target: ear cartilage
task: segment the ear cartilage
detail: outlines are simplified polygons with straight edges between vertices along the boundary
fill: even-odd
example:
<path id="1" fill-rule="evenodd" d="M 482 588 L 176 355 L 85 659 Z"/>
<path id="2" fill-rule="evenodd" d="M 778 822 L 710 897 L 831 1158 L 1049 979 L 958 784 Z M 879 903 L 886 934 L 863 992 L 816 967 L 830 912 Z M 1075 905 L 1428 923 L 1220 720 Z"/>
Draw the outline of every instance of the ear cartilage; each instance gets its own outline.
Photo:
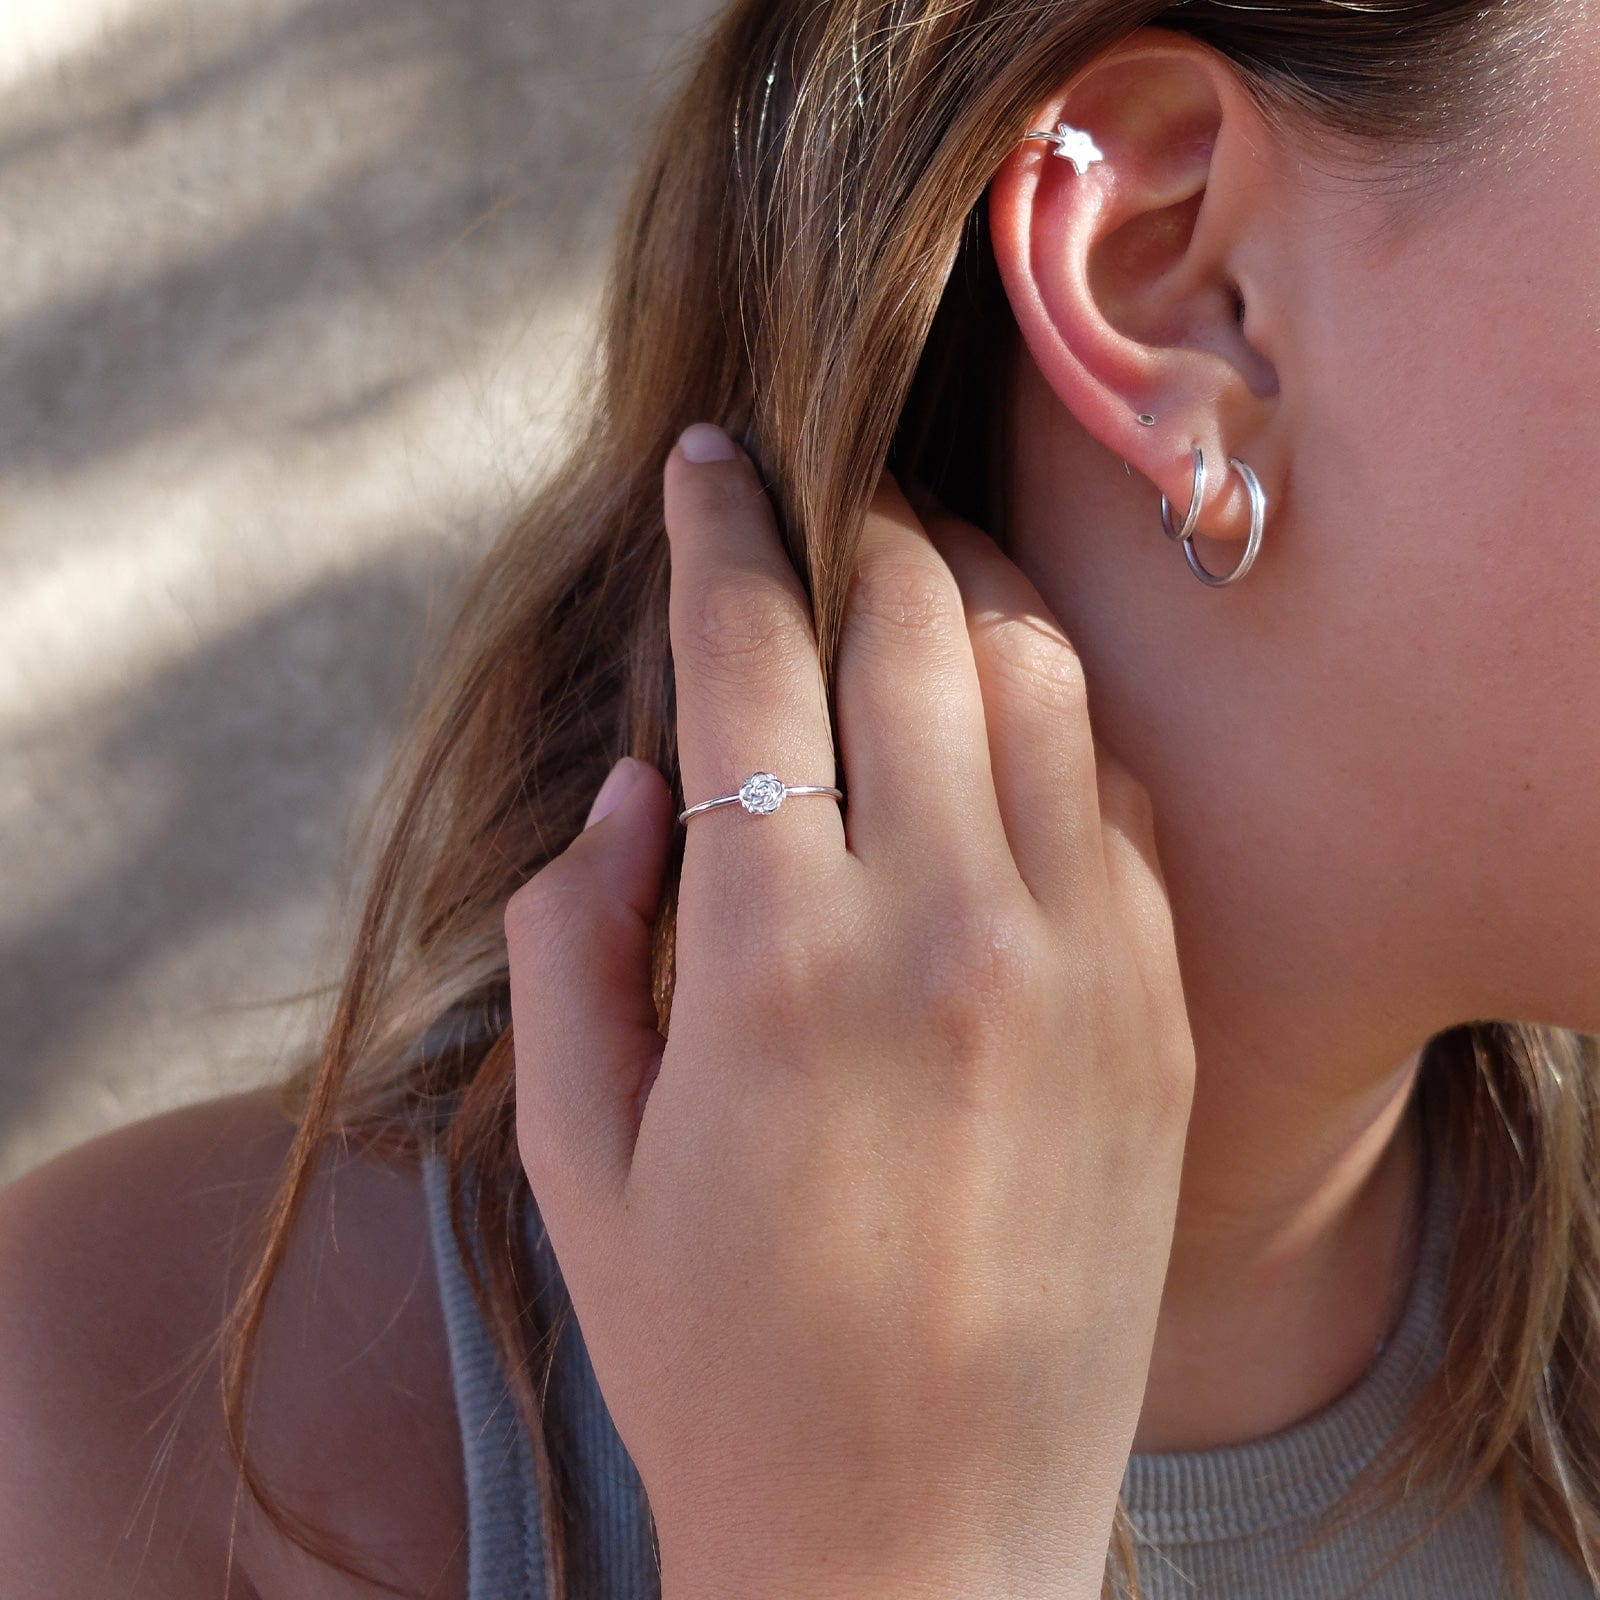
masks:
<path id="1" fill-rule="evenodd" d="M 1035 130 L 1024 135 L 1024 139 L 1043 138 L 1052 141 L 1054 154 L 1071 160 L 1077 173 L 1081 176 L 1092 162 L 1104 160 L 1104 154 L 1096 145 L 1088 131 L 1061 122 L 1052 130 Z"/>

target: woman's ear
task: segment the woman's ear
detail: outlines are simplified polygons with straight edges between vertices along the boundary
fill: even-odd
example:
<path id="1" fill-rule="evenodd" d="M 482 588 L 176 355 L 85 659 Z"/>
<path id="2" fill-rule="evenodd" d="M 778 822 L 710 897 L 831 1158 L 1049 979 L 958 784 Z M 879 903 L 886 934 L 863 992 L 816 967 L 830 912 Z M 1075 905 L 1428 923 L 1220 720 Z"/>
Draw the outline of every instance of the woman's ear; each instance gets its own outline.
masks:
<path id="1" fill-rule="evenodd" d="M 1023 139 L 990 181 L 988 212 L 993 252 L 1022 337 L 1043 379 L 1086 430 L 1169 497 L 1176 524 L 1191 505 L 1193 445 L 1205 451 L 1206 485 L 1198 527 L 1212 537 L 1243 540 L 1249 529 L 1249 497 L 1240 476 L 1226 467 L 1230 454 L 1248 460 L 1273 506 L 1283 483 L 1288 442 L 1279 436 L 1278 377 L 1270 354 L 1292 303 L 1292 245 L 1283 238 L 1287 173 L 1280 144 L 1228 58 L 1182 33 L 1146 26 L 1105 49 L 1034 113 L 1031 130 L 1066 124 L 1086 132 L 1100 158 L 1074 137 L 1060 157 L 1047 139 Z"/>

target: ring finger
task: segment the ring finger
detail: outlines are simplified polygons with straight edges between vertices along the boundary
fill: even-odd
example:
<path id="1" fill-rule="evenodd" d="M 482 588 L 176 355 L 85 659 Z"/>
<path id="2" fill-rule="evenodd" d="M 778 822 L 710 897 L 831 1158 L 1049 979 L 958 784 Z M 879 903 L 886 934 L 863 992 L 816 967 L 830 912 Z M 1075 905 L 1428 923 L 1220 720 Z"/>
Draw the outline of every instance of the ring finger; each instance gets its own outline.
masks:
<path id="1" fill-rule="evenodd" d="M 735 793 L 752 773 L 769 770 L 786 784 L 842 786 L 838 776 L 809 600 L 779 537 L 769 499 L 748 457 L 692 462 L 678 443 L 667 457 L 662 485 L 670 554 L 669 626 L 676 684 L 678 751 L 686 806 Z M 738 803 L 717 806 L 686 819 L 685 873 L 706 886 L 709 905 L 724 919 L 742 888 L 750 890 L 753 903 L 770 909 L 779 877 L 813 880 L 824 863 L 844 855 L 845 835 L 838 799 L 808 794 L 780 802 L 780 814 L 750 814 Z M 759 889 L 749 882 L 752 872 L 762 875 Z"/>

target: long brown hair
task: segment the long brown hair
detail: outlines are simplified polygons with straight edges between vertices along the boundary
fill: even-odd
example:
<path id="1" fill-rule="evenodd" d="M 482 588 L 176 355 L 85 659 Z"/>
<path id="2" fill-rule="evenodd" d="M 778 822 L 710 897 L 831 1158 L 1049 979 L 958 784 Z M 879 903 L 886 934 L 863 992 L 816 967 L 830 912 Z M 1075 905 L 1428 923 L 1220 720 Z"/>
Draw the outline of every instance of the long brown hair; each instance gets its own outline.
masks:
<path id="1" fill-rule="evenodd" d="M 856 536 L 881 467 L 919 478 L 1004 544 L 1005 513 L 994 484 L 1005 432 L 996 387 L 1014 328 L 987 246 L 985 187 L 1038 105 L 1097 51 L 1148 23 L 1193 35 L 1233 60 L 1268 119 L 1299 119 L 1370 154 L 1382 205 L 1418 205 L 1473 155 L 1471 130 L 1506 112 L 1549 44 L 1549 0 L 1176 0 L 739 0 L 716 23 L 654 134 L 615 241 L 587 392 L 556 465 L 463 588 L 373 817 L 374 867 L 326 1036 L 282 1086 L 281 1106 L 299 1125 L 252 1272 L 227 1318 L 224 1403 L 230 1447 L 247 1485 L 281 1530 L 338 1567 L 361 1570 L 336 1539 L 277 1505 L 246 1451 L 242 1416 L 264 1303 L 327 1135 L 412 1155 L 425 1148 L 446 1154 L 455 1238 L 535 1451 L 556 1600 L 567 1594 L 568 1517 L 587 1514 L 567 1487 L 567 1444 L 537 1398 L 571 1301 L 534 1292 L 523 1244 L 531 1197 L 517 1153 L 503 908 L 511 893 L 573 838 L 604 771 L 625 752 L 655 764 L 678 790 L 660 465 L 682 425 L 706 417 L 730 427 L 759 464 L 811 602 L 829 684 Z M 1520 1587 L 1525 1524 L 1544 1528 L 1591 1573 L 1600 1494 L 1596 1333 L 1600 1326 L 1600 1217 L 1595 1198 L 1600 1052 L 1593 1037 L 1511 1021 L 1455 1027 L 1428 1042 L 1417 1079 L 1430 1126 L 1458 1177 L 1460 1199 L 1447 1293 L 1450 1349 L 1406 1421 L 1393 1470 L 1360 1486 L 1375 1495 L 1425 1472 L 1448 1485 L 1444 1515 L 1493 1478 Z M 657 928 L 656 999 L 664 1027 L 670 1012 L 680 838 L 672 850 Z M 1138 1592 L 1131 1529 L 1119 1503 L 1107 1565 L 1107 1593 Z"/>

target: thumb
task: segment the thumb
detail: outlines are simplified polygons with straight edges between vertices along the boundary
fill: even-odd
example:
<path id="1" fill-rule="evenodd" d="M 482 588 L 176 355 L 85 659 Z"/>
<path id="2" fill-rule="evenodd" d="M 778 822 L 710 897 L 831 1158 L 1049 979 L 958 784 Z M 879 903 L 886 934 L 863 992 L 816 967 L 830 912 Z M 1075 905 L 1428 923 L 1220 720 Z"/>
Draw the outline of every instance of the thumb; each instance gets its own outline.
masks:
<path id="1" fill-rule="evenodd" d="M 562 1212 L 575 1217 L 591 1212 L 601 1198 L 618 1194 L 630 1168 L 637 1131 L 639 1096 L 663 1049 L 650 982 L 651 926 L 659 901 L 673 814 L 671 790 L 654 765 L 626 756 L 614 766 L 597 795 L 582 833 L 511 896 L 503 916 L 509 962 L 519 1151 L 542 1216 L 559 1233 Z"/>

